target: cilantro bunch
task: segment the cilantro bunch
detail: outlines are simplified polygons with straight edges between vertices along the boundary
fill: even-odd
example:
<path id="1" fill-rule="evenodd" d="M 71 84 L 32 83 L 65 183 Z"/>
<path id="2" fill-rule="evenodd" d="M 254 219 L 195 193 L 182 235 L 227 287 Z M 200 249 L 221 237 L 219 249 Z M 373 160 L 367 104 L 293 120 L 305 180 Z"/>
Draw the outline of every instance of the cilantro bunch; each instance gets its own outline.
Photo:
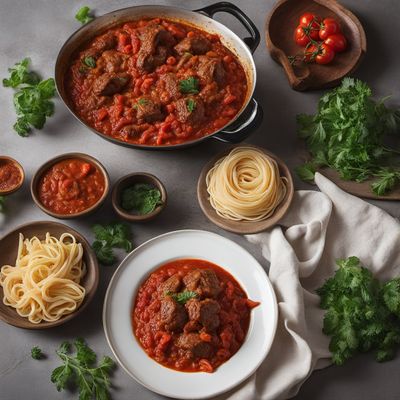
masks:
<path id="1" fill-rule="evenodd" d="M 21 136 L 25 137 L 29 135 L 31 128 L 42 129 L 46 121 L 46 118 L 54 115 L 54 103 L 50 100 L 55 94 L 55 83 L 53 77 L 42 81 L 37 73 L 28 70 L 29 59 L 25 58 L 21 62 L 17 63 L 11 68 L 7 69 L 10 73 L 10 77 L 3 79 L 3 86 L 18 89 L 15 93 L 13 102 L 17 117 L 17 121 L 13 126 L 15 131 Z"/>
<path id="2" fill-rule="evenodd" d="M 96 239 L 92 246 L 99 261 L 105 265 L 110 265 L 114 263 L 116 258 L 112 248 L 121 248 L 128 252 L 132 251 L 131 233 L 127 224 L 121 223 L 110 223 L 112 224 L 103 225 L 97 224 L 92 227 Z"/>
<path id="3" fill-rule="evenodd" d="M 323 332 L 331 337 L 330 348 L 333 363 L 341 365 L 358 352 L 375 351 L 377 361 L 386 361 L 393 358 L 397 347 L 400 343 L 400 278 L 394 279 L 383 285 L 378 280 L 374 278 L 371 272 L 360 264 L 360 260 L 356 257 L 350 257 L 344 260 L 337 260 L 338 269 L 333 277 L 327 280 L 323 286 L 316 291 L 321 297 L 320 307 L 326 310 L 323 327 Z"/>
<path id="4" fill-rule="evenodd" d="M 69 384 L 79 387 L 79 400 L 89 400 L 93 398 L 97 400 L 106 400 L 110 398 L 109 390 L 111 385 L 109 376 L 115 365 L 114 361 L 110 357 L 106 356 L 95 366 L 97 356 L 92 349 L 87 346 L 83 339 L 78 339 L 73 342 L 76 349 L 76 355 L 71 354 L 71 344 L 68 342 L 63 342 L 56 352 L 62 361 L 62 365 L 54 369 L 51 375 L 51 381 L 55 384 L 58 391 L 65 390 Z"/>
<path id="5" fill-rule="evenodd" d="M 371 178 L 377 178 L 371 186 L 374 193 L 382 195 L 393 189 L 400 181 L 400 166 L 397 150 L 386 147 L 385 142 L 388 135 L 398 132 L 400 127 L 400 110 L 388 109 L 384 104 L 384 100 L 376 101 L 371 98 L 372 92 L 369 86 L 364 82 L 350 78 L 344 78 L 341 85 L 337 88 L 326 93 L 320 99 L 317 113 L 313 115 L 301 114 L 297 116 L 298 130 L 298 135 L 305 140 L 312 157 L 311 161 L 298 168 L 298 175 L 304 180 L 313 180 L 316 169 L 320 167 L 329 167 L 338 171 L 342 179 L 361 182 Z"/>

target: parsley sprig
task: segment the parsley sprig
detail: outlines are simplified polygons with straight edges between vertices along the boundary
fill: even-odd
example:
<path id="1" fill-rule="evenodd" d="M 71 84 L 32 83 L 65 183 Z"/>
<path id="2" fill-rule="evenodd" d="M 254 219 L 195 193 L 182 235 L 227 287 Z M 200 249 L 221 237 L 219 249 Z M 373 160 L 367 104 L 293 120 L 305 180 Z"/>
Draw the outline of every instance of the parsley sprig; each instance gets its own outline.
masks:
<path id="1" fill-rule="evenodd" d="M 89 400 L 93 398 L 97 400 L 106 400 L 110 398 L 109 390 L 111 386 L 110 378 L 110 374 L 116 364 L 110 357 L 106 356 L 95 366 L 97 356 L 92 349 L 87 346 L 83 339 L 76 339 L 74 343 L 76 350 L 76 355 L 70 354 L 71 344 L 68 342 L 63 342 L 56 352 L 62 361 L 62 365 L 54 369 L 51 375 L 51 381 L 55 384 L 58 391 L 66 389 L 67 385 L 72 384 L 79 388 L 79 400 Z"/>
<path id="2" fill-rule="evenodd" d="M 92 21 L 94 18 L 94 17 L 90 15 L 90 8 L 87 6 L 82 6 L 78 11 L 75 16 L 76 20 L 77 20 L 83 24 L 85 24 Z"/>
<path id="3" fill-rule="evenodd" d="M 116 257 L 113 251 L 113 248 L 121 248 L 128 252 L 132 251 L 131 233 L 128 225 L 124 223 L 112 223 L 104 225 L 97 224 L 92 227 L 96 239 L 92 246 L 99 261 L 105 265 L 111 265 L 116 261 Z"/>
<path id="4" fill-rule="evenodd" d="M 14 130 L 21 136 L 25 137 L 29 135 L 31 128 L 42 129 L 46 121 L 46 118 L 54 114 L 54 103 L 50 100 L 55 94 L 55 83 L 53 77 L 46 80 L 40 80 L 40 77 L 34 72 L 28 70 L 29 60 L 30 59 L 26 58 L 20 62 L 16 63 L 13 67 L 9 69 L 10 77 L 3 79 L 3 86 L 18 89 L 15 93 L 13 101 L 15 110 L 17 115 L 17 121 L 14 125 Z"/>
<path id="5" fill-rule="evenodd" d="M 329 167 L 338 171 L 342 179 L 361 182 L 371 178 L 377 178 L 371 186 L 373 192 L 378 195 L 383 195 L 393 189 L 400 181 L 400 162 L 397 149 L 386 147 L 384 143 L 389 135 L 398 132 L 400 128 L 400 110 L 388 108 L 384 104 L 384 100 L 376 101 L 371 98 L 372 92 L 369 86 L 364 82 L 350 78 L 344 78 L 340 87 L 330 91 L 321 97 L 316 115 L 310 115 L 301 114 L 297 116 L 298 130 L 299 136 L 305 140 L 312 157 L 311 161 L 298 168 L 298 175 L 304 180 L 312 180 L 315 172 L 319 167 Z"/>
<path id="6" fill-rule="evenodd" d="M 196 292 L 190 291 L 185 290 L 185 291 L 179 293 L 175 293 L 168 291 L 165 293 L 166 295 L 171 297 L 180 304 L 184 304 L 191 299 L 194 298 L 198 297 L 198 295 Z"/>
<path id="7" fill-rule="evenodd" d="M 181 92 L 181 93 L 188 94 L 198 94 L 199 92 L 199 82 L 197 78 L 193 77 L 187 77 L 189 78 L 180 81 L 179 84 L 179 88 Z"/>
<path id="8" fill-rule="evenodd" d="M 31 350 L 31 357 L 36 360 L 39 360 L 44 358 L 44 354 L 43 354 L 41 349 L 37 346 L 34 346 Z"/>
<path id="9" fill-rule="evenodd" d="M 362 266 L 359 259 L 353 256 L 343 260 L 337 260 L 338 269 L 333 277 L 327 280 L 323 286 L 317 291 L 321 298 L 320 307 L 326 310 L 324 319 L 323 332 L 331 337 L 330 348 L 332 355 L 332 360 L 336 365 L 341 365 L 358 352 L 364 352 L 375 349 L 377 361 L 387 361 L 394 357 L 396 348 L 400 343 L 400 278 L 394 279 L 383 285 L 376 279 L 368 269 Z"/>

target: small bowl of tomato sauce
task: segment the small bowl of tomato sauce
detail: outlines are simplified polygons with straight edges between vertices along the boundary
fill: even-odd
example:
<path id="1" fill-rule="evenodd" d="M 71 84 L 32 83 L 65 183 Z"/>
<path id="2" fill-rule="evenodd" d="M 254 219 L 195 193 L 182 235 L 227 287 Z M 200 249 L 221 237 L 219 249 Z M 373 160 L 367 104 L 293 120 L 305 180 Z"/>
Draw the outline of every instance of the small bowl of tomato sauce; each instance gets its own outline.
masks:
<path id="1" fill-rule="evenodd" d="M 36 205 L 49 215 L 61 219 L 68 219 L 80 217 L 87 215 L 93 212 L 101 206 L 105 200 L 109 190 L 110 185 L 107 171 L 101 163 L 93 157 L 89 155 L 81 153 L 68 153 L 59 156 L 48 161 L 40 167 L 33 177 L 31 183 L 31 193 Z"/>
<path id="2" fill-rule="evenodd" d="M 8 195 L 18 190 L 22 185 L 24 181 L 25 177 L 24 171 L 22 167 L 19 162 L 12 158 L 7 156 L 0 156 L 0 195 Z"/>

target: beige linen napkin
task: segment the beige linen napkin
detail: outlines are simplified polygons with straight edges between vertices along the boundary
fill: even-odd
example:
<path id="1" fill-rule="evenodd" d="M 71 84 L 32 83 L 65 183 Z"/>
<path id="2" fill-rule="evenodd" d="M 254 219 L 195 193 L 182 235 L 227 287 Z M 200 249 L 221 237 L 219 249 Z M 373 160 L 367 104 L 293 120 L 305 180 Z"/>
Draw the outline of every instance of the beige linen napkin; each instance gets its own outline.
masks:
<path id="1" fill-rule="evenodd" d="M 344 192 L 322 175 L 316 174 L 315 181 L 321 191 L 296 191 L 291 208 L 279 226 L 267 232 L 248 236 L 248 240 L 261 246 L 263 255 L 270 263 L 269 277 L 275 289 L 279 311 L 278 327 L 270 353 L 255 374 L 235 391 L 222 397 L 231 400 L 274 400 L 294 397 L 303 383 L 314 370 L 330 365 L 329 339 L 321 331 L 324 312 L 319 308 L 319 298 L 314 292 L 335 270 L 335 259 L 356 256 L 382 280 L 400 274 L 400 223 L 385 212 L 378 208 Z"/>

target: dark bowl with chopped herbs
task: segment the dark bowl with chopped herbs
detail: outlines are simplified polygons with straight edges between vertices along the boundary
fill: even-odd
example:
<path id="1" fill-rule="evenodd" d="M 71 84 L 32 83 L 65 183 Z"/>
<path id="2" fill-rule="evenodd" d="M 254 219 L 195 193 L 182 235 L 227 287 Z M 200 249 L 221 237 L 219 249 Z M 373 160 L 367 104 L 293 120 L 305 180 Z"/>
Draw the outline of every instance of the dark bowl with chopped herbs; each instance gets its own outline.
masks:
<path id="1" fill-rule="evenodd" d="M 112 204 L 114 209 L 119 216 L 131 222 L 139 222 L 148 221 L 154 218 L 165 208 L 167 201 L 167 193 L 165 188 L 161 181 L 153 175 L 146 173 L 139 172 L 130 174 L 123 177 L 116 182 L 113 188 L 112 195 Z"/>

